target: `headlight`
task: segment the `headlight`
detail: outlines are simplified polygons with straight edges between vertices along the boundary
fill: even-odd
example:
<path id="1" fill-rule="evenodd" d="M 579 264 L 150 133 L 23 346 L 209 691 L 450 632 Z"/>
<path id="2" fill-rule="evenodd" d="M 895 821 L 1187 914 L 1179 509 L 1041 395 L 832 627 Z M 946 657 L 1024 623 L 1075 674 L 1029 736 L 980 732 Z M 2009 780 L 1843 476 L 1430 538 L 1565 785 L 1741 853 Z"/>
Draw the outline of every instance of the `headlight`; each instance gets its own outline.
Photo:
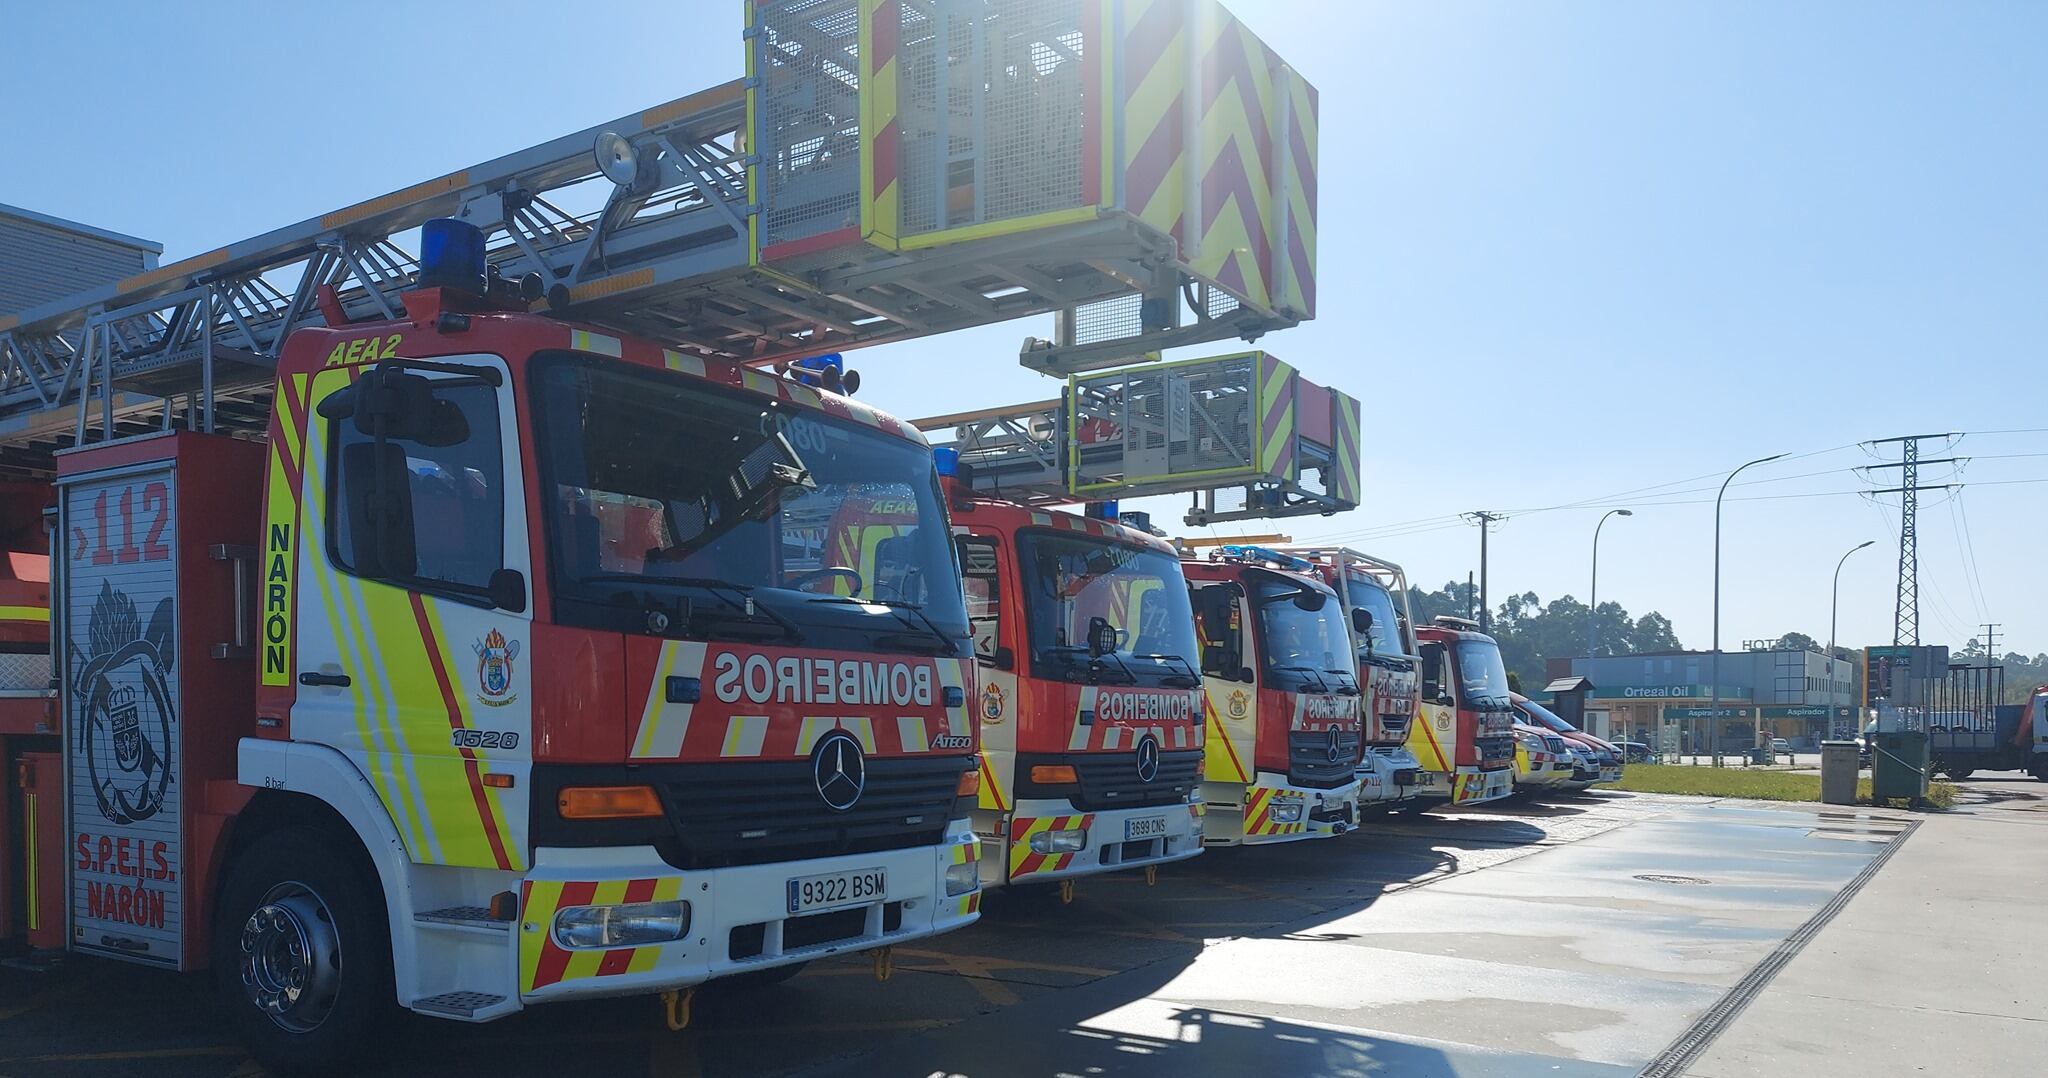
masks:
<path id="1" fill-rule="evenodd" d="M 557 913 L 553 929 L 554 940 L 564 948 L 611 948 L 671 942 L 687 934 L 690 926 L 690 906 L 682 900 L 602 906 L 571 907 Z"/>
<path id="2" fill-rule="evenodd" d="M 1276 797 L 1271 803 L 1268 810 L 1272 821 L 1279 823 L 1296 823 L 1302 820 L 1306 806 L 1303 800 L 1282 800 Z"/>
<path id="3" fill-rule="evenodd" d="M 975 890 L 978 886 L 979 862 L 971 860 L 963 863 L 949 865 L 944 872 L 945 891 L 948 897 L 961 895 Z"/>
<path id="4" fill-rule="evenodd" d="M 1079 829 L 1053 830 L 1036 833 L 1030 837 L 1029 844 L 1033 852 L 1042 854 L 1079 852 L 1086 847 L 1086 831 Z"/>

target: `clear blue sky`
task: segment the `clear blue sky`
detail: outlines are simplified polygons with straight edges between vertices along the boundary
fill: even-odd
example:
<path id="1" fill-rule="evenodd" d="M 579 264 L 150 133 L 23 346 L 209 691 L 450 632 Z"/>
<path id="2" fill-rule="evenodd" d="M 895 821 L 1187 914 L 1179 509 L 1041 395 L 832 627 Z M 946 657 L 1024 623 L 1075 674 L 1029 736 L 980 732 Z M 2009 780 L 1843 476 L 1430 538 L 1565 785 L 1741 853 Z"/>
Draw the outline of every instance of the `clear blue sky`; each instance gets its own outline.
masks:
<path id="1" fill-rule="evenodd" d="M 1933 492 L 1921 514 L 1924 638 L 1958 645 L 1988 617 L 2016 650 L 2048 651 L 2048 575 L 2039 565 L 2048 481 L 2048 404 L 2048 4 L 2028 2 L 1394 3 L 1238 1 L 1231 6 L 1322 90 L 1321 319 L 1261 343 L 1311 374 L 1367 399 L 1368 504 L 1353 514 L 1286 525 L 1299 538 L 1351 535 L 1434 586 L 1477 565 L 1477 533 L 1443 519 L 1464 509 L 1527 510 L 1583 501 L 1637 509 L 1604 533 L 1601 597 L 1670 615 L 1688 646 L 1709 642 L 1712 480 L 1676 484 L 1773 452 L 1818 454 L 1745 474 L 1725 513 L 1723 644 L 1794 629 L 1824 639 L 1834 560 L 1859 540 L 1880 539 L 1843 573 L 1842 641 L 1889 642 L 1897 512 L 1854 495 L 1776 498 L 1874 485 L 1843 469 L 1868 461 L 1857 440 L 1928 431 L 2028 431 L 1970 436 L 1954 449 L 1974 456 L 1960 500 Z M 658 103 L 739 74 L 740 0 L 658 4 L 11 4 L 5 16 L 14 56 L 0 72 L 0 200 L 162 241 L 173 260 Z M 1050 327 L 1033 320 L 860 354 L 869 399 L 905 416 L 1037 398 L 1052 387 L 1014 364 L 1017 343 Z M 1595 507 L 1515 513 L 1493 539 L 1492 591 L 1585 595 Z"/>

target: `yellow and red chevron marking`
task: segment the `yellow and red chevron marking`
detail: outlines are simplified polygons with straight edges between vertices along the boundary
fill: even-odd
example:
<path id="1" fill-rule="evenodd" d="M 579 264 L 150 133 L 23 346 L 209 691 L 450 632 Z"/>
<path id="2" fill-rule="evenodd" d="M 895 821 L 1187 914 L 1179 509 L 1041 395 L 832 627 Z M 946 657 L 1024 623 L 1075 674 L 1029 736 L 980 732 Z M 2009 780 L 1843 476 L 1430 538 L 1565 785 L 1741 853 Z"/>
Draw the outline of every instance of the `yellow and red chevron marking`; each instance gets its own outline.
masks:
<path id="1" fill-rule="evenodd" d="M 863 238 L 874 245 L 893 250 L 898 243 L 901 229 L 901 186 L 898 180 L 901 134 L 898 111 L 899 47 L 902 19 L 900 0 L 861 0 L 858 43 L 862 69 L 860 101 L 861 159 L 861 223 Z"/>
<path id="2" fill-rule="evenodd" d="M 986 752 L 977 752 L 976 759 L 980 774 L 980 786 L 977 804 L 979 808 L 1001 812 L 1008 812 L 1009 805 L 999 781 L 998 769 L 991 765 Z"/>
<path id="3" fill-rule="evenodd" d="M 521 885 L 521 923 L 536 926 L 537 932 L 521 932 L 521 990 L 524 994 L 561 982 L 642 972 L 653 968 L 660 950 L 655 946 L 606 949 L 567 949 L 556 943 L 552 932 L 557 913 L 572 907 L 675 900 L 681 892 L 682 879 L 678 876 L 607 881 L 572 881 L 528 880 Z"/>
<path id="4" fill-rule="evenodd" d="M 1130 0 L 1125 5 L 1121 37 L 1124 91 L 1126 207 L 1143 221 L 1179 239 L 1194 271 L 1258 306 L 1286 307 L 1305 315 L 1313 314 L 1318 106 L 1316 93 L 1238 20 L 1211 0 L 1200 0 L 1190 21 L 1184 0 Z M 1184 112 L 1196 109 L 1198 146 L 1185 147 Z M 1188 170 L 1193 169 L 1201 204 L 1185 206 Z M 1194 59 L 1196 86 L 1186 84 L 1190 52 Z M 1285 208 L 1284 236 L 1275 233 Z"/>
<path id="5" fill-rule="evenodd" d="M 1269 787 L 1256 787 L 1247 791 L 1244 813 L 1244 833 L 1246 837 L 1285 836 L 1306 833 L 1307 821 L 1284 823 L 1272 819 L 1271 802 L 1278 791 Z"/>
<path id="6" fill-rule="evenodd" d="M 1260 409 L 1258 430 L 1259 442 L 1258 465 L 1264 473 L 1293 480 L 1296 471 L 1295 372 L 1291 366 L 1266 353 L 1258 353 L 1256 376 Z"/>
<path id="7" fill-rule="evenodd" d="M 1081 814 L 1050 817 L 1016 817 L 1012 819 L 1010 831 L 1009 878 L 1015 880 L 1035 874 L 1057 872 L 1068 868 L 1079 853 L 1038 853 L 1030 849 L 1030 837 L 1043 832 L 1079 829 L 1086 831 L 1093 823 L 1094 814 Z"/>
<path id="8" fill-rule="evenodd" d="M 1359 440 L 1362 420 L 1362 408 L 1360 400 L 1331 389 L 1333 408 L 1333 436 L 1332 457 L 1334 468 L 1328 477 L 1327 491 L 1333 499 L 1357 505 L 1362 499 L 1362 454 Z"/>
<path id="9" fill-rule="evenodd" d="M 967 843 L 957 843 L 952 847 L 951 864 L 956 866 L 980 860 L 981 853 L 980 839 Z M 978 912 L 981 891 L 977 889 L 952 901 L 956 902 L 956 915 L 962 916 Z"/>

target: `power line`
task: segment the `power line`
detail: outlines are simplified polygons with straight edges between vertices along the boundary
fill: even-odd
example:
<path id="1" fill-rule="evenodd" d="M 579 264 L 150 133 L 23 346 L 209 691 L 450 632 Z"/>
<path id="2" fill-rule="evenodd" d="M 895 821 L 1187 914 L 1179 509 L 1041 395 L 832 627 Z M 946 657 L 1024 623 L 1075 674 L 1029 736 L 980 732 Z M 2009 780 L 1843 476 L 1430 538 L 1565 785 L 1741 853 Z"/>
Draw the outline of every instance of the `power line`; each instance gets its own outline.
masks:
<path id="1" fill-rule="evenodd" d="M 1962 535 L 1965 551 L 1968 557 L 1968 568 L 1977 591 L 1982 611 L 1987 618 L 1989 613 L 1988 597 L 1983 588 L 1978 560 L 1974 551 L 1974 545 L 1969 524 L 1966 504 L 1963 502 L 1960 489 L 1953 498 L 1953 507 L 1960 516 L 1962 524 Z"/>

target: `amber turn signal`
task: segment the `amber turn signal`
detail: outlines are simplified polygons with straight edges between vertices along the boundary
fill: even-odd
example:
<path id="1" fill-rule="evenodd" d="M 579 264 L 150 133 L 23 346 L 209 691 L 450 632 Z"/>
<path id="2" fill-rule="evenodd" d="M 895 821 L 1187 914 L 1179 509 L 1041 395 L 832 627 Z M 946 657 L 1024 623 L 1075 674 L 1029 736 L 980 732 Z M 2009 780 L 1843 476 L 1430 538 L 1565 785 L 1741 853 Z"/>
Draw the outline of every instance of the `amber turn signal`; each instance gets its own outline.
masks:
<path id="1" fill-rule="evenodd" d="M 1033 783 L 1052 785 L 1061 784 L 1077 784 L 1078 778 L 1075 769 L 1067 765 L 1036 765 L 1031 768 L 1030 776 Z"/>
<path id="2" fill-rule="evenodd" d="M 956 797 L 970 797 L 977 796 L 980 788 L 980 772 L 974 768 L 962 772 L 956 788 Z"/>
<path id="3" fill-rule="evenodd" d="M 565 787 L 558 793 L 558 810 L 563 819 L 616 819 L 658 817 L 663 815 L 660 800 L 651 786 L 607 786 L 603 787 Z"/>

